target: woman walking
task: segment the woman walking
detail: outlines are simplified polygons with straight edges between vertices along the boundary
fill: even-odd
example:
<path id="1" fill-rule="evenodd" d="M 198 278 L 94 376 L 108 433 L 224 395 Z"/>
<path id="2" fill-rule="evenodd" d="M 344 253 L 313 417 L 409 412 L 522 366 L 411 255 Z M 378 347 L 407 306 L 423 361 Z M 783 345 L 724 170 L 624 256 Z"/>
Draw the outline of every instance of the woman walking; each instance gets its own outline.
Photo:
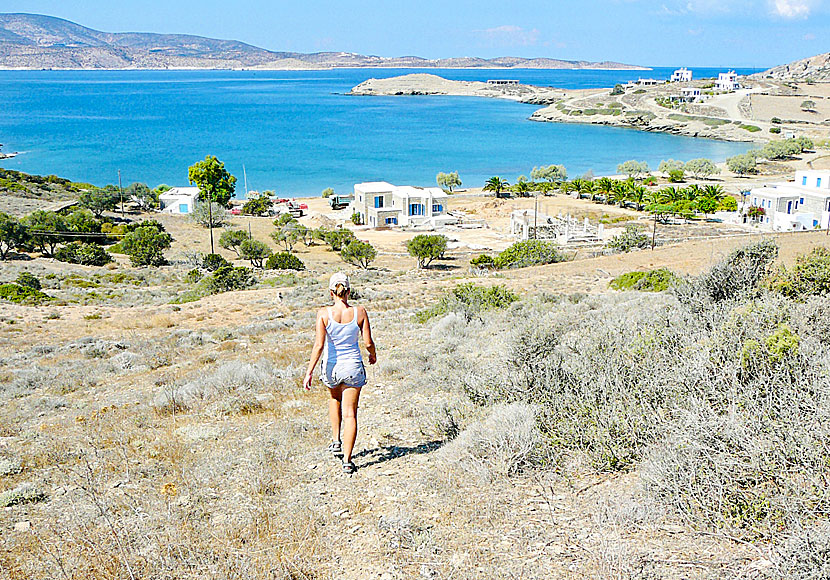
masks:
<path id="1" fill-rule="evenodd" d="M 348 277 L 342 273 L 336 273 L 330 278 L 329 287 L 333 305 L 319 310 L 316 321 L 316 337 L 304 383 L 304 388 L 309 389 L 312 381 L 314 369 L 322 355 L 321 380 L 328 388 L 330 396 L 328 409 L 332 430 L 333 440 L 327 449 L 336 456 L 342 456 L 343 471 L 349 475 L 357 469 L 351 459 L 357 433 L 357 409 L 361 389 L 366 383 L 366 374 L 359 346 L 359 338 L 361 334 L 369 354 L 369 364 L 376 364 L 376 354 L 367 313 L 363 306 L 349 306 L 348 299 L 351 291 Z"/>

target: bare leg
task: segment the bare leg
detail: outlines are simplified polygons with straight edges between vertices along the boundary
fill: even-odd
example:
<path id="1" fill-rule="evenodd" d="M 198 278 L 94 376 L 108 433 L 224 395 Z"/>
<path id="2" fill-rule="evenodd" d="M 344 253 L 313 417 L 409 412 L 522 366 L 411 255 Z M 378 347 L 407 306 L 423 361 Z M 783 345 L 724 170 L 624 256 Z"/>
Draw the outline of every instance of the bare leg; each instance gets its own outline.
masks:
<path id="1" fill-rule="evenodd" d="M 361 388 L 350 387 L 342 388 L 343 442 L 343 450 L 344 456 L 343 460 L 346 464 L 351 461 L 352 455 L 357 433 L 357 412 L 358 404 Z"/>
<path id="2" fill-rule="evenodd" d="M 342 384 L 328 389 L 330 396 L 328 403 L 328 409 L 332 432 L 332 441 L 340 441 L 341 437 L 341 414 Z"/>

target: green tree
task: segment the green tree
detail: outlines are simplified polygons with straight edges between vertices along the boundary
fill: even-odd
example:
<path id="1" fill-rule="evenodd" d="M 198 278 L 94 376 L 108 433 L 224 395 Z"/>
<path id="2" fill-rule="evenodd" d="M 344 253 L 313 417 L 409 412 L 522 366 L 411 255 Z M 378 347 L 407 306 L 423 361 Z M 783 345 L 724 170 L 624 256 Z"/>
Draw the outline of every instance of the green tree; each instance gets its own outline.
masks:
<path id="1" fill-rule="evenodd" d="M 85 243 L 76 241 L 57 249 L 54 256 L 57 260 L 69 263 L 91 266 L 103 266 L 113 261 L 112 256 L 100 245 L 93 243 Z"/>
<path id="2" fill-rule="evenodd" d="M 196 223 L 211 230 L 211 243 L 212 241 L 212 229 L 224 226 L 229 220 L 229 213 L 225 207 L 217 203 L 198 202 L 195 205 L 189 217 Z"/>
<path id="3" fill-rule="evenodd" d="M 274 232 L 269 235 L 277 245 L 282 245 L 287 252 L 292 252 L 297 242 L 304 238 L 305 232 L 305 228 L 294 219 L 288 221 Z M 278 220 L 274 223 L 278 223 Z"/>
<path id="4" fill-rule="evenodd" d="M 105 211 L 109 211 L 116 208 L 119 198 L 119 193 L 117 189 L 113 190 L 108 188 L 94 188 L 80 192 L 78 200 L 80 206 L 92 211 L 96 218 L 100 218 Z"/>
<path id="5" fill-rule="evenodd" d="M 208 218 L 208 225 L 210 232 L 211 253 L 214 253 L 213 226 L 212 211 L 214 202 L 226 208 L 235 190 L 236 178 L 225 169 L 224 164 L 214 156 L 208 155 L 204 161 L 198 162 L 188 168 L 188 178 L 190 183 L 196 184 L 199 189 L 199 201 L 207 202 Z"/>
<path id="6" fill-rule="evenodd" d="M 457 171 L 448 173 L 439 172 L 436 177 L 437 184 L 443 189 L 451 193 L 454 187 L 462 185 L 462 182 Z"/>
<path id="7" fill-rule="evenodd" d="M 625 94 L 625 91 L 623 85 L 618 83 L 613 87 L 610 93 L 611 96 L 616 96 Z"/>
<path id="8" fill-rule="evenodd" d="M 725 196 L 720 202 L 718 209 L 721 211 L 726 211 L 733 212 L 738 210 L 738 205 L 737 201 L 734 197 L 730 196 Z"/>
<path id="9" fill-rule="evenodd" d="M 227 250 L 233 251 L 238 257 L 240 256 L 239 249 L 240 245 L 245 241 L 249 239 L 249 236 L 247 232 L 240 230 L 226 230 L 221 235 L 219 241 L 219 246 Z"/>
<path id="10" fill-rule="evenodd" d="M 94 217 L 93 213 L 87 209 L 80 209 L 73 212 L 65 218 L 67 228 L 73 232 L 82 233 L 101 233 L 102 223 Z"/>
<path id="11" fill-rule="evenodd" d="M 501 178 L 496 176 L 497 177 L 492 177 L 488 180 L 483 188 L 484 191 L 493 191 L 497 198 L 501 197 L 502 192 L 510 185 L 506 180 L 502 180 Z"/>
<path id="12" fill-rule="evenodd" d="M 807 99 L 802 102 L 800 106 L 801 109 L 806 112 L 810 112 L 814 113 L 816 105 L 815 101 Z"/>
<path id="13" fill-rule="evenodd" d="M 267 259 L 272 253 L 272 250 L 263 242 L 253 239 L 248 239 L 241 243 L 239 249 L 241 257 L 250 261 L 253 267 L 263 268 L 263 261 Z"/>
<path id="14" fill-rule="evenodd" d="M 615 236 L 608 242 L 607 246 L 619 252 L 627 252 L 633 249 L 640 249 L 648 247 L 651 243 L 649 237 L 642 232 L 642 228 L 635 224 L 626 224 L 624 232 Z"/>
<path id="15" fill-rule="evenodd" d="M 333 188 L 329 187 L 329 188 L 324 189 L 321 194 L 323 198 L 328 198 L 334 195 L 335 195 L 335 191 Z"/>
<path id="16" fill-rule="evenodd" d="M 11 251 L 24 248 L 28 241 L 28 237 L 27 228 L 16 218 L 6 213 L 0 212 L 0 259 L 5 260 L 9 255 Z"/>
<path id="17" fill-rule="evenodd" d="M 629 179 L 638 179 L 649 172 L 649 167 L 647 163 L 634 160 L 630 160 L 622 163 L 617 166 L 617 173 L 628 175 Z"/>
<path id="18" fill-rule="evenodd" d="M 693 175 L 696 179 L 707 178 L 720 173 L 720 169 L 709 159 L 705 158 L 700 158 L 691 160 L 685 164 L 685 171 Z"/>
<path id="19" fill-rule="evenodd" d="M 419 268 L 428 268 L 433 261 L 442 257 L 446 251 L 448 240 L 444 235 L 437 235 L 419 234 L 406 243 L 406 247 L 409 254 L 417 259 Z"/>
<path id="20" fill-rule="evenodd" d="M 343 247 L 340 254 L 342 259 L 346 262 L 367 270 L 371 262 L 375 260 L 377 253 L 375 249 L 370 243 L 356 240 Z"/>
<path id="21" fill-rule="evenodd" d="M 638 211 L 642 210 L 643 205 L 649 194 L 649 190 L 645 186 L 639 185 L 633 185 L 628 189 L 627 196 L 627 200 L 635 202 L 635 209 Z"/>
<path id="22" fill-rule="evenodd" d="M 727 168 L 732 172 L 740 176 L 755 172 L 757 164 L 755 157 L 747 154 L 740 154 L 727 159 Z"/>
<path id="23" fill-rule="evenodd" d="M 716 199 L 709 197 L 703 197 L 696 201 L 697 208 L 702 214 L 707 215 L 713 213 L 718 210 L 719 204 Z"/>
<path id="24" fill-rule="evenodd" d="M 304 270 L 305 266 L 301 260 L 291 253 L 283 252 L 278 252 L 271 255 L 267 260 L 265 264 L 265 268 L 270 270 L 277 269 Z"/>
<path id="25" fill-rule="evenodd" d="M 121 244 L 125 254 L 129 255 L 131 262 L 133 266 L 160 266 L 167 263 L 163 252 L 171 247 L 173 237 L 169 234 L 150 226 L 142 226 L 126 234 Z"/>
<path id="26" fill-rule="evenodd" d="M 236 178 L 225 169 L 224 164 L 214 156 L 208 154 L 204 161 L 200 161 L 189 167 L 188 174 L 189 182 L 196 185 L 200 189 L 199 201 L 205 201 L 210 200 L 223 206 L 227 206 L 235 191 Z"/>
<path id="27" fill-rule="evenodd" d="M 671 171 L 676 170 L 683 170 L 685 165 L 682 161 L 671 159 L 663 160 L 659 165 L 658 171 L 662 173 L 667 174 Z"/>
<path id="28" fill-rule="evenodd" d="M 201 261 L 201 267 L 208 271 L 213 272 L 221 268 L 233 265 L 220 254 L 206 254 Z"/>
<path id="29" fill-rule="evenodd" d="M 64 241 L 66 235 L 62 235 L 69 231 L 65 218 L 57 213 L 43 210 L 37 210 L 24 218 L 22 222 L 26 226 L 31 242 L 45 255 L 52 257 L 57 246 Z"/>
<path id="30" fill-rule="evenodd" d="M 513 187 L 513 189 L 519 197 L 529 197 L 530 189 L 530 184 L 526 181 L 518 181 Z"/>
<path id="31" fill-rule="evenodd" d="M 550 165 L 535 167 L 530 171 L 531 178 L 535 181 L 561 182 L 567 180 L 567 173 L 566 168 L 562 165 Z"/>
<path id="32" fill-rule="evenodd" d="M 158 190 L 151 190 L 146 184 L 137 182 L 128 186 L 125 190 L 125 195 L 128 199 L 132 199 L 139 207 L 143 211 L 158 209 L 160 192 Z"/>
<path id="33" fill-rule="evenodd" d="M 252 197 L 243 205 L 242 212 L 245 215 L 258 216 L 262 216 L 269 213 L 273 204 L 273 203 L 267 192 L 260 195 Z"/>

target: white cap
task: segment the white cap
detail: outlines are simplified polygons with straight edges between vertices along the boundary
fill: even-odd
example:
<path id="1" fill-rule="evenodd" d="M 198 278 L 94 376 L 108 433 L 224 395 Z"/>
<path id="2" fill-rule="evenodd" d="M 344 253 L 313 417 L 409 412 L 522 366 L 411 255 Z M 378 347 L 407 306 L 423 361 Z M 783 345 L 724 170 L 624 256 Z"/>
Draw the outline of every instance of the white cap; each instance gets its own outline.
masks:
<path id="1" fill-rule="evenodd" d="M 332 275 L 329 282 L 329 289 L 335 291 L 338 284 L 342 284 L 346 290 L 350 290 L 350 285 L 348 276 L 341 272 L 339 272 Z"/>

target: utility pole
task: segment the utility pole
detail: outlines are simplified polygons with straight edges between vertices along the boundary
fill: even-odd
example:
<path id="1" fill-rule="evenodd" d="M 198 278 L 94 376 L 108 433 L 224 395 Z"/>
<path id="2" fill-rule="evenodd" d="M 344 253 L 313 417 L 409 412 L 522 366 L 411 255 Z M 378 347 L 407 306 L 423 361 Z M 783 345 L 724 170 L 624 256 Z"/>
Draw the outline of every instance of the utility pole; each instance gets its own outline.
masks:
<path id="1" fill-rule="evenodd" d="M 124 211 L 123 192 L 121 176 L 121 172 L 119 168 L 118 173 L 119 186 L 120 200 L 120 212 L 123 219 L 124 216 Z"/>
<path id="2" fill-rule="evenodd" d="M 656 231 L 657 219 L 657 215 L 655 212 L 654 216 L 654 220 L 653 231 L 651 249 L 653 251 L 656 245 Z"/>
<path id="3" fill-rule="evenodd" d="M 211 254 L 215 253 L 214 250 L 213 227 L 212 218 L 212 193 L 208 197 L 207 201 L 209 210 L 209 226 L 210 238 Z"/>

